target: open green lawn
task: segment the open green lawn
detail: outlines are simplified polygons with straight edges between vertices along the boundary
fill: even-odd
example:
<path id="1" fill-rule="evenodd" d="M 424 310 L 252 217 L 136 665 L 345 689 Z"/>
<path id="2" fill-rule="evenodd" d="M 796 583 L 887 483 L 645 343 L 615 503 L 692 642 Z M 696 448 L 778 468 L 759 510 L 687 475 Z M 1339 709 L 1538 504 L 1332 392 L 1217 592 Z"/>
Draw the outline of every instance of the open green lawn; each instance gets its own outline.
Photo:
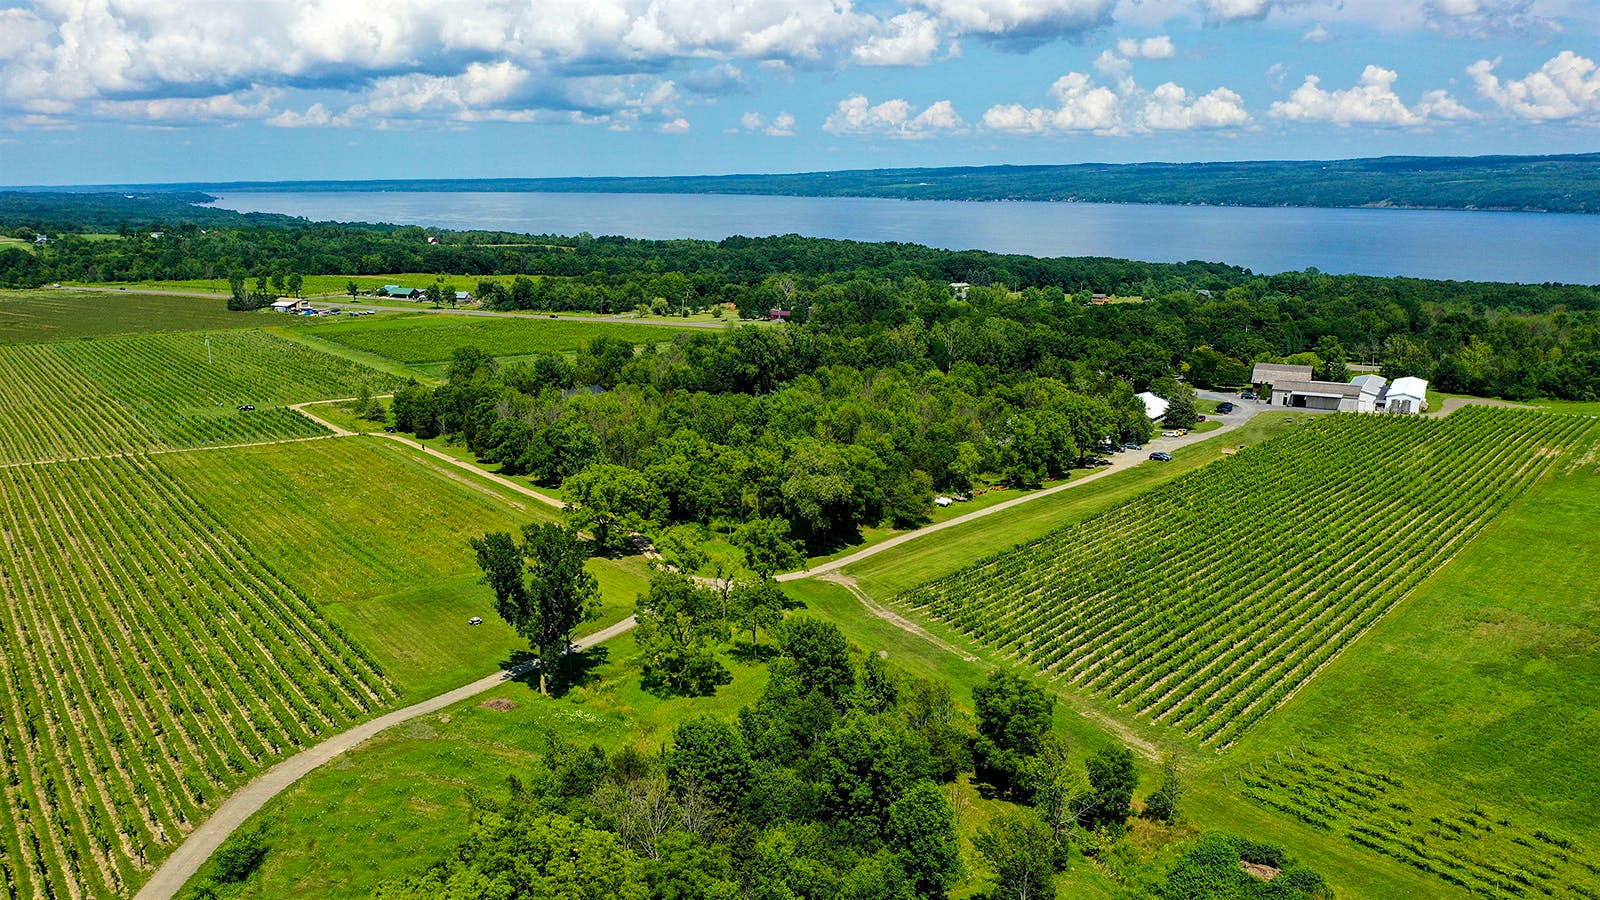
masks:
<path id="1" fill-rule="evenodd" d="M 309 326 L 319 338 L 409 364 L 441 363 L 447 361 L 458 347 L 474 346 L 495 357 L 515 357 L 543 353 L 563 353 L 577 351 L 599 336 L 617 338 L 637 345 L 670 342 L 674 332 L 661 326 L 626 323 L 508 317 L 464 317 L 420 313 L 412 316 L 315 323 Z"/>
<path id="2" fill-rule="evenodd" d="M 221 301 L 197 298 L 162 296 L 132 292 L 107 292 L 44 288 L 33 290 L 0 290 L 0 344 L 59 341 L 124 334 L 250 328 L 265 324 L 266 314 L 229 312 Z"/>
<path id="3" fill-rule="evenodd" d="M 1438 411 L 1445 400 L 1455 398 L 1471 401 L 1482 401 L 1495 404 L 1508 404 L 1534 407 L 1548 411 L 1584 415 L 1600 415 L 1600 401 L 1577 401 L 1547 398 L 1539 398 L 1523 401 L 1505 401 L 1466 394 L 1445 393 L 1430 388 L 1427 392 L 1427 400 L 1430 411 Z"/>

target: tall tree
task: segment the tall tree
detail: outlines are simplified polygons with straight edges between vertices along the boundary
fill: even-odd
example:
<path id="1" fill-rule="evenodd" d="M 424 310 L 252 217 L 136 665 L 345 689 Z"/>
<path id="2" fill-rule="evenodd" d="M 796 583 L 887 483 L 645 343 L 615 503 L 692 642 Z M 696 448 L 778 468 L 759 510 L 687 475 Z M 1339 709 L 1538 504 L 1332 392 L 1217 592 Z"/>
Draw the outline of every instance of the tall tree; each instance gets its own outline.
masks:
<path id="1" fill-rule="evenodd" d="M 1175 823 L 1178 816 L 1178 805 L 1182 792 L 1180 773 L 1176 758 L 1169 755 L 1163 763 L 1161 780 L 1156 788 L 1147 798 L 1145 802 L 1146 815 L 1169 824 Z"/>
<path id="2" fill-rule="evenodd" d="M 733 589 L 730 599 L 734 619 L 743 628 L 749 628 L 752 645 L 758 645 L 758 628 L 770 628 L 781 620 L 786 598 L 778 584 L 772 578 L 763 578 L 755 582 L 740 584 Z"/>
<path id="3" fill-rule="evenodd" d="M 1131 801 L 1137 782 L 1132 751 L 1121 746 L 1105 748 L 1087 759 L 1086 768 L 1093 803 L 1088 811 L 1089 823 L 1095 827 L 1122 827 L 1131 813 Z"/>
<path id="4" fill-rule="evenodd" d="M 1028 809 L 1017 809 L 998 814 L 974 839 L 974 844 L 989 862 L 996 880 L 993 896 L 1007 900 L 1044 900 L 1055 896 L 1055 864 L 1057 852 L 1049 830 Z"/>
<path id="5" fill-rule="evenodd" d="M 639 600 L 636 609 L 638 628 L 637 640 L 645 658 L 643 678 L 647 687 L 657 687 L 688 696 L 704 696 L 714 693 L 717 686 L 731 681 L 731 675 L 716 659 L 712 646 L 726 638 L 728 626 L 721 616 L 721 605 L 717 594 L 686 576 L 658 569 L 652 576 L 649 589 Z"/>
<path id="6" fill-rule="evenodd" d="M 658 488 L 644 475 L 637 470 L 609 463 L 596 463 L 563 481 L 563 490 L 570 502 L 566 514 L 574 527 L 591 531 L 598 548 L 609 553 L 625 549 L 633 534 L 650 530 L 665 514 L 665 502 Z"/>
<path id="7" fill-rule="evenodd" d="M 730 541 L 743 552 L 747 567 L 761 579 L 770 578 L 779 572 L 795 568 L 802 564 L 805 558 L 798 542 L 791 539 L 789 522 L 780 518 L 751 519 L 737 528 Z"/>
<path id="8" fill-rule="evenodd" d="M 576 532 L 555 523 L 536 523 L 525 526 L 520 544 L 507 532 L 494 532 L 470 541 L 485 581 L 495 593 L 497 612 L 525 638 L 539 658 L 540 693 L 548 693 L 548 674 L 569 649 L 575 628 L 594 614 L 600 594 L 597 581 L 584 565 L 588 556 L 587 545 Z"/>
<path id="9" fill-rule="evenodd" d="M 918 898 L 942 898 L 961 873 L 961 863 L 954 823 L 954 812 L 943 791 L 931 781 L 921 781 L 889 807 L 887 834 L 889 844 L 900 856 L 902 868 L 914 880 Z"/>
<path id="10" fill-rule="evenodd" d="M 1006 796 L 1025 796 L 1027 787 L 1023 778 L 1027 761 L 1039 752 L 1052 723 L 1054 702 L 1044 690 L 1012 673 L 993 671 L 985 682 L 972 690 L 979 734 L 974 744 L 976 777 Z"/>

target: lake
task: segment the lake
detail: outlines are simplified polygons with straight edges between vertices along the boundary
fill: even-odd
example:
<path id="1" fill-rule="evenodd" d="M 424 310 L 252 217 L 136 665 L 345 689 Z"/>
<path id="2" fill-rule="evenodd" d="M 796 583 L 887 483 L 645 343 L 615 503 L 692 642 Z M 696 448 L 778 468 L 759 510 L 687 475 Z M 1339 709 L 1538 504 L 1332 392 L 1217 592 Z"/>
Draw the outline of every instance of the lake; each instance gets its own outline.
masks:
<path id="1" fill-rule="evenodd" d="M 658 239 L 799 234 L 818 237 L 914 243 L 949 249 L 975 249 L 1040 256 L 1100 256 L 1162 262 L 1193 260 L 1219 261 L 1267 273 L 1317 268 L 1325 272 L 1487 281 L 1600 283 L 1600 215 L 1373 209 L 1262 208 L 1034 202 L 974 202 L 699 194 L 528 193 L 497 192 L 240 192 L 221 194 L 215 205 L 235 210 L 285 213 L 315 220 L 376 222 L 568 235 L 581 232 Z"/>

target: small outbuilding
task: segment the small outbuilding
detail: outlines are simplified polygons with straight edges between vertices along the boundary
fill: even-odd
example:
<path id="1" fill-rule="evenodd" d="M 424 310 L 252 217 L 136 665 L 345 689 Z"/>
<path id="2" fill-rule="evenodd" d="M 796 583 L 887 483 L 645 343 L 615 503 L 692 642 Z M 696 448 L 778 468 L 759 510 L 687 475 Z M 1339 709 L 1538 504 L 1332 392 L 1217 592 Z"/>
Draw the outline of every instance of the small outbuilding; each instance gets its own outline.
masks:
<path id="1" fill-rule="evenodd" d="M 1411 375 L 1395 379 L 1388 387 L 1383 398 L 1383 410 L 1390 413 L 1409 414 L 1417 414 L 1428 411 L 1427 397 L 1428 381 Z"/>
<path id="2" fill-rule="evenodd" d="M 782 309 L 770 309 L 768 316 L 769 321 L 787 321 L 791 316 L 791 311 Z"/>
<path id="3" fill-rule="evenodd" d="M 384 285 L 380 292 L 389 297 L 394 298 L 415 300 L 420 298 L 424 295 L 422 290 L 404 287 L 399 285 Z"/>
<path id="4" fill-rule="evenodd" d="M 283 297 L 278 299 L 271 304 L 271 309 L 276 312 L 297 313 L 310 309 L 310 303 L 306 299 Z"/>
<path id="5" fill-rule="evenodd" d="M 469 291 L 455 291 L 454 296 L 457 303 L 469 303 L 474 299 L 472 293 Z"/>

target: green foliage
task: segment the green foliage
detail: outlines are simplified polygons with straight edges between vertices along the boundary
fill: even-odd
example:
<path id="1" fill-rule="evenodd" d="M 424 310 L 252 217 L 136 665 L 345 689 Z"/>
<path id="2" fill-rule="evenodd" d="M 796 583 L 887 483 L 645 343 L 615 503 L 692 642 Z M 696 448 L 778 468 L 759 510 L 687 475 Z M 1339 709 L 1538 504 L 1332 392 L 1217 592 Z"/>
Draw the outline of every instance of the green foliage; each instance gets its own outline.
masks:
<path id="1" fill-rule="evenodd" d="M 790 524 L 782 518 L 757 518 L 741 524 L 729 541 L 743 552 L 747 567 L 761 578 L 770 578 L 779 572 L 786 571 L 798 567 L 805 560 L 798 543 L 789 539 Z"/>
<path id="2" fill-rule="evenodd" d="M 1279 847 L 1255 842 L 1221 832 L 1213 832 L 1203 836 L 1181 856 L 1168 872 L 1160 894 L 1169 900 L 1250 900 L 1254 898 L 1282 898 L 1286 900 L 1333 900 L 1334 894 L 1321 875 L 1300 865 Z M 1277 870 L 1269 881 L 1244 869 L 1244 862 Z"/>
<path id="3" fill-rule="evenodd" d="M 730 599 L 734 620 L 743 628 L 749 628 L 752 646 L 758 644 L 758 629 L 765 628 L 770 629 L 781 621 L 787 599 L 776 582 L 768 577 L 754 582 L 741 583 L 733 587 Z"/>
<path id="4" fill-rule="evenodd" d="M 665 758 L 666 775 L 673 789 L 680 797 L 698 791 L 728 812 L 737 810 L 747 792 L 752 765 L 751 756 L 740 731 L 721 718 L 705 715 L 688 721 L 674 729 L 671 748 Z"/>
<path id="5" fill-rule="evenodd" d="M 1023 776 L 1028 759 L 1039 752 L 1051 725 L 1054 701 L 1043 689 L 1013 673 L 995 670 L 990 673 L 985 683 L 972 689 L 978 734 L 974 747 L 976 778 L 1004 796 L 1026 796 L 1026 784 Z"/>
<path id="6" fill-rule="evenodd" d="M 933 774 L 927 746 L 919 737 L 872 716 L 857 714 L 847 716 L 824 737 L 812 754 L 808 770 L 818 790 L 817 807 L 821 814 L 835 823 L 849 839 L 862 846 L 883 842 L 892 807 L 913 785 Z"/>
<path id="7" fill-rule="evenodd" d="M 889 847 L 901 855 L 901 867 L 913 883 L 918 897 L 941 898 L 960 876 L 962 869 L 955 832 L 954 812 L 944 792 L 932 782 L 922 781 L 915 785 L 891 805 L 888 811 L 887 842 Z"/>
<path id="8" fill-rule="evenodd" d="M 809 616 L 799 615 L 786 619 L 778 633 L 779 650 L 793 665 L 793 670 L 802 693 L 816 692 L 837 706 L 842 706 L 855 684 L 855 673 L 850 657 L 848 641 L 836 625 Z"/>
<path id="9" fill-rule="evenodd" d="M 1116 745 L 1102 750 L 1087 758 L 1086 769 L 1090 791 L 1089 804 L 1084 816 L 1087 825 L 1098 828 L 1108 827 L 1121 828 L 1132 813 L 1131 802 L 1138 779 L 1131 749 Z"/>
<path id="10" fill-rule="evenodd" d="M 651 480 L 636 470 L 608 463 L 596 463 L 565 479 L 561 488 L 571 503 L 567 508 L 567 518 L 574 528 L 591 531 L 596 547 L 602 552 L 620 552 L 632 546 L 635 535 L 652 529 L 665 515 L 665 504 L 659 490 Z"/>
<path id="11" fill-rule="evenodd" d="M 469 540 L 486 583 L 494 590 L 497 612 L 526 639 L 538 655 L 541 691 L 547 691 L 549 675 L 568 651 L 576 627 L 593 615 L 598 599 L 598 583 L 584 565 L 589 556 L 586 544 L 575 532 L 555 523 L 535 523 L 524 526 L 520 544 L 508 533 L 497 532 Z"/>
<path id="12" fill-rule="evenodd" d="M 637 640 L 644 657 L 643 683 L 649 690 L 688 696 L 707 696 L 731 680 L 731 674 L 717 659 L 713 648 L 727 639 L 729 628 L 717 593 L 686 576 L 659 570 L 652 575 L 649 591 L 639 599 L 635 614 L 639 624 Z"/>
<path id="13" fill-rule="evenodd" d="M 269 846 L 260 825 L 237 830 L 212 855 L 210 863 L 215 879 L 223 883 L 235 883 L 245 880 L 259 867 L 269 851 Z"/>
<path id="14" fill-rule="evenodd" d="M 1151 818 L 1170 824 L 1175 823 L 1179 814 L 1178 805 L 1183 793 L 1180 772 L 1176 758 L 1170 755 L 1163 761 L 1161 779 L 1156 787 L 1145 800 L 1145 814 Z"/>
<path id="15" fill-rule="evenodd" d="M 987 860 L 996 877 L 991 896 L 1004 900 L 1047 900 L 1055 895 L 1055 888 L 1057 848 L 1050 832 L 1029 809 L 1020 808 L 999 813 L 975 837 L 974 844 Z"/>

